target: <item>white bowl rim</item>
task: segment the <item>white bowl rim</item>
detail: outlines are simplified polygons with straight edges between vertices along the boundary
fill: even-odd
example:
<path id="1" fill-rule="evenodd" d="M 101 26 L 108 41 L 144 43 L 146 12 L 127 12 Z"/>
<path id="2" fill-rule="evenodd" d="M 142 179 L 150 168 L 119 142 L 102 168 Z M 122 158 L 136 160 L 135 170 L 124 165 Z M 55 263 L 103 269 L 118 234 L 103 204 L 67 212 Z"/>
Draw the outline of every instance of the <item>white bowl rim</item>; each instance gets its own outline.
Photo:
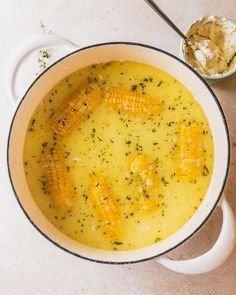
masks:
<path id="1" fill-rule="evenodd" d="M 84 47 L 78 49 L 64 56 L 52 64 L 35 79 L 28 88 L 22 98 L 21 98 L 12 118 L 11 121 L 9 132 L 7 140 L 7 166 L 10 183 L 18 203 L 27 218 L 30 222 L 40 234 L 53 244 L 68 253 L 80 258 L 97 263 L 118 265 L 123 264 L 130 264 L 148 261 L 152 259 L 157 258 L 175 249 L 183 244 L 197 233 L 208 220 L 214 211 L 216 207 L 219 202 L 224 189 L 229 171 L 230 159 L 230 142 L 229 131 L 225 115 L 217 97 L 209 85 L 200 74 L 193 69 L 189 64 L 182 60 L 178 57 L 160 48 L 145 44 L 136 42 L 120 41 L 114 41 L 112 42 L 106 42 L 98 43 Z M 101 46 L 108 46 L 110 45 L 129 45 L 138 46 L 154 50 L 162 53 L 178 61 L 185 66 L 195 74 L 207 88 L 212 96 L 219 110 L 225 128 L 227 143 L 227 163 L 224 178 L 222 179 L 222 183 L 221 188 L 214 204 L 206 217 L 196 229 L 189 235 L 180 242 L 175 245 L 167 250 L 163 252 L 150 257 L 147 257 L 142 259 L 127 261 L 107 261 L 94 259 L 81 255 L 70 250 L 62 246 L 46 234 L 36 225 L 24 208 L 17 193 L 12 179 L 10 165 L 10 156 L 9 154 L 10 142 L 12 130 L 16 116 L 21 105 L 28 93 L 34 85 L 48 70 L 61 61 L 81 51 Z"/>

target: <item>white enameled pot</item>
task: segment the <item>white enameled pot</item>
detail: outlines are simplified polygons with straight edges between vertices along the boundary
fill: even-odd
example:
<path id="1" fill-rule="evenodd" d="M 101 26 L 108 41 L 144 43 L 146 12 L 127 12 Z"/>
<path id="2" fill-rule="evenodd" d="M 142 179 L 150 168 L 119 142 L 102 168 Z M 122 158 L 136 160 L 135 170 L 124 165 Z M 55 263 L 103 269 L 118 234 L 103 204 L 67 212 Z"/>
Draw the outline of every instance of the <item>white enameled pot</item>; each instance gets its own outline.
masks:
<path id="1" fill-rule="evenodd" d="M 195 274 L 210 271 L 222 264 L 230 254 L 233 248 L 235 239 L 235 223 L 233 213 L 223 194 L 224 187 L 229 167 L 229 137 L 225 117 L 217 99 L 213 92 L 200 76 L 186 64 L 174 56 L 162 50 L 147 45 L 125 42 L 114 42 L 94 45 L 79 49 L 71 42 L 58 37 L 46 35 L 38 35 L 25 40 L 10 56 L 6 74 L 6 88 L 8 95 L 17 106 L 11 125 L 8 142 L 7 157 L 10 180 L 17 199 L 26 216 L 39 232 L 50 241 L 62 249 L 76 256 L 97 262 L 116 264 L 140 262 L 152 259 L 174 271 L 189 274 Z M 189 221 L 175 233 L 168 238 L 156 244 L 141 249 L 128 251 L 110 251 L 100 250 L 83 245 L 69 238 L 59 231 L 46 219 L 33 200 L 26 181 L 23 164 L 23 145 L 28 123 L 35 109 L 42 99 L 58 82 L 71 73 L 91 64 L 110 61 L 113 60 L 126 60 L 146 63 L 160 68 L 178 79 L 189 89 L 205 111 L 209 121 L 213 136 L 215 152 L 215 156 L 213 173 L 209 188 L 201 205 Z M 44 71 L 33 83 L 19 101 L 14 93 L 15 76 L 18 66 L 23 62 L 26 55 L 36 49 L 47 47 L 51 45 L 64 46 L 70 53 L 56 62 Z M 167 257 L 167 253 L 184 243 L 196 233 L 205 223 L 213 212 L 217 205 L 221 208 L 223 215 L 222 227 L 217 241 L 209 251 L 198 257 L 188 260 L 173 260 Z"/>

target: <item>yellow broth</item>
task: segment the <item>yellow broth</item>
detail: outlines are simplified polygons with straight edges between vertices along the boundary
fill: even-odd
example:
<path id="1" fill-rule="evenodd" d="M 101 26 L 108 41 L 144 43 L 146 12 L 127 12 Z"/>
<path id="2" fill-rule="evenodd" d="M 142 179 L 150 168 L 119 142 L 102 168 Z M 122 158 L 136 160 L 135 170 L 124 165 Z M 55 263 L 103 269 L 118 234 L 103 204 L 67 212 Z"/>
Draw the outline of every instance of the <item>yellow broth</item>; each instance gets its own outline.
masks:
<path id="1" fill-rule="evenodd" d="M 29 124 L 25 140 L 24 153 L 24 164 L 26 177 L 30 190 L 35 201 L 42 212 L 51 223 L 66 235 L 79 242 L 95 248 L 114 250 L 125 250 L 141 248 L 159 242 L 174 233 L 190 219 L 201 203 L 207 190 L 211 177 L 214 158 L 214 151 L 212 138 L 207 119 L 201 107 L 187 88 L 173 77 L 161 70 L 146 64 L 131 62 L 112 61 L 108 63 L 92 65 L 79 70 L 67 77 L 55 86 L 42 101 L 35 111 Z M 88 119 L 74 128 L 72 133 L 64 137 L 54 134 L 47 122 L 50 116 L 79 86 L 94 83 L 102 87 L 115 86 L 130 90 L 158 100 L 162 105 L 160 114 L 151 118 L 140 117 L 122 112 L 116 112 L 105 104 L 104 100 L 98 105 Z M 45 151 L 59 146 L 63 151 L 68 175 L 73 181 L 75 188 L 75 205 L 71 212 L 63 213 L 56 209 L 50 196 L 40 162 L 40 158 Z M 202 127 L 204 152 L 204 171 L 193 179 L 177 177 L 176 172 L 176 160 L 178 148 L 178 126 L 196 124 Z M 101 229 L 101 222 L 88 191 L 89 179 L 93 173 L 103 175 L 111 187 L 113 193 L 122 216 L 121 220 L 122 236 L 117 240 L 110 239 Z M 146 155 L 154 167 L 156 172 L 157 181 L 153 187 L 147 189 L 148 199 L 157 203 L 157 208 L 149 213 L 139 210 L 135 204 L 140 198 L 140 179 L 130 173 L 130 164 L 137 155 Z"/>

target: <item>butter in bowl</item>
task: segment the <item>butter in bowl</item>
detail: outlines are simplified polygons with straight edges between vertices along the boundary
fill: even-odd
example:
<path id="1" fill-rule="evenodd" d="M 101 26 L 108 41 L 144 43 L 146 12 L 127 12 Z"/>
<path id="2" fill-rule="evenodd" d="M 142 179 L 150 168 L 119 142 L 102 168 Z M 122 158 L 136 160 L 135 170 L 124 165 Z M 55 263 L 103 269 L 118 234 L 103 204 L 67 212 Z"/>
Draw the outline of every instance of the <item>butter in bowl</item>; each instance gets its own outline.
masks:
<path id="1" fill-rule="evenodd" d="M 227 77 L 228 77 L 236 72 L 236 22 L 225 17 L 213 16 L 204 16 L 193 24 L 187 31 L 186 34 L 188 42 L 183 40 L 181 44 L 181 57 L 199 73 L 204 78 L 210 82 L 216 82 Z"/>

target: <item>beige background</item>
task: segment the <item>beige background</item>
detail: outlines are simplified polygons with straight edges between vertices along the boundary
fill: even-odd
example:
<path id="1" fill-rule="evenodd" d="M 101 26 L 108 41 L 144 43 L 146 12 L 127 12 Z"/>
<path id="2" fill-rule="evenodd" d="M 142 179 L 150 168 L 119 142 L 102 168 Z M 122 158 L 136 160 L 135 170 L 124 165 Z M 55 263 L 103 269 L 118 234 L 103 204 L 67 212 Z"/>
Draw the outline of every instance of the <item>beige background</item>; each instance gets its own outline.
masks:
<path id="1" fill-rule="evenodd" d="M 236 249 L 228 261 L 218 269 L 208 274 L 193 276 L 188 276 L 174 273 L 162 267 L 154 261 L 134 265 L 114 266 L 94 264 L 74 257 L 62 251 L 51 244 L 34 230 L 21 211 L 10 188 L 6 173 L 5 148 L 7 133 L 13 110 L 7 100 L 2 90 L 0 96 L 0 163 L 4 163 L 0 167 L 0 289 L 0 295 L 42 294 L 49 295 L 53 294 L 62 295 L 67 294 L 108 295 L 145 295 L 192 295 L 231 295 L 236 294 Z M 124 40 L 141 42 L 159 47 L 177 55 L 180 39 L 142 0 L 64 0 L 0 0 L 0 65 L 6 60 L 8 51 L 26 37 L 33 34 L 41 33 L 40 20 L 44 22 L 46 28 L 56 34 L 67 38 L 82 46 L 105 41 L 119 41 Z M 177 0 L 167 1 L 161 0 L 157 2 L 183 30 L 191 23 L 204 14 L 224 15 L 236 19 L 236 0 L 193 0 Z M 213 87 L 221 103 L 226 115 L 230 130 L 232 153 L 230 172 L 225 192 L 236 213 L 236 161 L 235 157 L 236 141 L 236 75 Z M 212 246 L 219 232 L 221 224 L 221 213 L 217 210 L 211 219 L 197 235 L 190 241 L 173 253 L 173 257 L 191 257 L 201 254 Z M 20 83 L 24 85 L 23 77 Z"/>

